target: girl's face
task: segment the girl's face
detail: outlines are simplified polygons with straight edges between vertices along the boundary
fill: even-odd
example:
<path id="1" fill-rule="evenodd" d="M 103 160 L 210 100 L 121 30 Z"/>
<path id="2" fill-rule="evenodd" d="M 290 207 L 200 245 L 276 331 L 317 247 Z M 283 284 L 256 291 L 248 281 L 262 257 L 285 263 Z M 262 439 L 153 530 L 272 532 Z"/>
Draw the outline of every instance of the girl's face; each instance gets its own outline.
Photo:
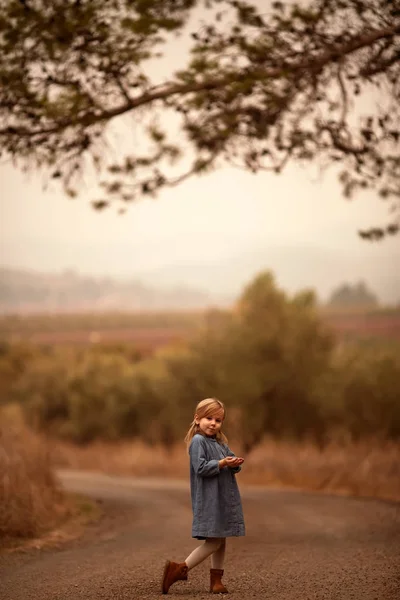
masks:
<path id="1" fill-rule="evenodd" d="M 197 414 L 195 416 L 195 421 L 199 426 L 202 433 L 209 437 L 215 436 L 221 428 L 223 423 L 224 415 L 224 411 L 220 408 L 210 415 L 206 417 L 199 418 Z"/>

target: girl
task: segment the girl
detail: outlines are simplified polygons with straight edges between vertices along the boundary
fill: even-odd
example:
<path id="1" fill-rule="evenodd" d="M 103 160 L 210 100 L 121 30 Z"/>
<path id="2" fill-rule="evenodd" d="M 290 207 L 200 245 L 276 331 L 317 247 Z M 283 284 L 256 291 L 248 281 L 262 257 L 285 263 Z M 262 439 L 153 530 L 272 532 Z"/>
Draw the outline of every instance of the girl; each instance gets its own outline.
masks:
<path id="1" fill-rule="evenodd" d="M 212 397 L 201 401 L 197 406 L 193 421 L 184 440 L 189 445 L 190 464 L 190 480 L 193 515 L 192 537 L 206 541 L 192 552 L 183 563 L 176 563 L 168 560 L 165 565 L 162 581 L 162 593 L 167 594 L 171 585 L 179 580 L 187 580 L 187 573 L 211 555 L 210 593 L 227 593 L 228 591 L 222 582 L 226 537 L 246 535 L 240 496 L 235 476 L 240 470 L 244 459 L 235 456 L 228 446 L 226 438 L 221 430 L 225 416 L 225 408 L 222 402 Z"/>

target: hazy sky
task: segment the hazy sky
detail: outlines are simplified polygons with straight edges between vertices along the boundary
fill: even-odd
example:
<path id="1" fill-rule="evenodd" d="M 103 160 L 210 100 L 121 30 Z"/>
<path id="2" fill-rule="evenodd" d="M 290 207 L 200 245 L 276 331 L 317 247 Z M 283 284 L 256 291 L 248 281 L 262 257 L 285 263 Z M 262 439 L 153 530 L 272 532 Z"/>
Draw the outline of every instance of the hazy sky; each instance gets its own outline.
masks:
<path id="1" fill-rule="evenodd" d="M 118 215 L 112 208 L 101 213 L 94 211 L 89 205 L 90 194 L 86 192 L 72 200 L 63 195 L 60 190 L 44 191 L 39 177 L 28 177 L 7 165 L 0 169 L 1 187 L 1 264 L 48 270 L 58 270 L 71 267 L 87 273 L 133 275 L 139 270 L 180 262 L 217 260 L 259 247 L 309 245 L 361 256 L 386 255 L 388 251 L 400 252 L 399 238 L 392 239 L 380 244 L 367 244 L 356 236 L 356 229 L 387 221 L 386 206 L 373 197 L 361 196 L 350 202 L 343 199 L 339 185 L 332 174 L 328 174 L 321 180 L 312 179 L 305 171 L 295 167 L 279 176 L 266 174 L 253 175 L 237 170 L 224 170 L 186 182 L 176 189 L 163 191 L 157 200 L 144 200 L 131 206 L 125 215 Z"/>
<path id="2" fill-rule="evenodd" d="M 356 229 L 386 223 L 388 216 L 385 204 L 368 193 L 349 202 L 342 197 L 340 187 L 333 172 L 326 173 L 323 178 L 294 165 L 279 176 L 268 174 L 253 175 L 237 170 L 225 169 L 209 175 L 187 181 L 178 188 L 163 191 L 157 200 L 144 200 L 130 207 L 125 215 L 121 216 L 112 209 L 98 214 L 88 205 L 93 196 L 90 189 L 83 189 L 81 196 L 73 200 L 66 197 L 54 183 L 51 190 L 44 192 L 40 175 L 25 176 L 9 164 L 1 164 L 0 168 L 1 224 L 0 262 L 2 266 L 28 268 L 47 271 L 59 271 L 70 267 L 86 274 L 133 276 L 145 271 L 175 264 L 213 263 L 257 249 L 265 249 L 266 257 L 271 246 L 298 248 L 308 246 L 367 261 L 373 259 L 378 268 L 384 268 L 387 255 L 400 260 L 400 236 L 378 244 L 368 244 L 357 238 Z M 182 41 L 174 41 L 163 65 L 157 63 L 150 67 L 155 77 L 165 70 L 165 64 L 173 69 L 179 67 L 184 56 Z"/>

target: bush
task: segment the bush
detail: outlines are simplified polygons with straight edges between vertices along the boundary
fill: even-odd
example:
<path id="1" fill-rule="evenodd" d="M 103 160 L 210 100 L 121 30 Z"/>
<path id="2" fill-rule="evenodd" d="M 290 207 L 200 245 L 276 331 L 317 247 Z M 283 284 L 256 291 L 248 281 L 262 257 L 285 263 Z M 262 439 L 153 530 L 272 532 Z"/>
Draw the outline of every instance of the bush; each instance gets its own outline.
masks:
<path id="1" fill-rule="evenodd" d="M 370 345 L 360 342 L 352 346 L 339 344 L 319 318 L 314 293 L 306 291 L 290 297 L 277 287 L 271 273 L 261 273 L 245 288 L 233 310 L 213 310 L 206 314 L 201 328 L 187 344 L 160 350 L 151 357 L 140 360 L 132 346 L 97 346 L 80 348 L 30 349 L 14 346 L 4 347 L 0 355 L 0 379 L 9 399 L 17 399 L 23 409 L 29 424 L 56 436 L 84 444 L 97 439 L 114 440 L 125 438 L 139 438 L 150 444 L 161 442 L 167 449 L 183 437 L 192 419 L 196 403 L 204 397 L 215 396 L 225 401 L 231 416 L 231 430 L 246 452 L 250 452 L 266 435 L 274 438 L 298 441 L 308 439 L 321 447 L 331 441 L 346 438 L 357 440 L 371 436 L 395 440 L 400 439 L 400 396 L 397 391 L 400 378 L 400 353 L 398 344 L 389 346 L 377 341 Z"/>
<path id="2" fill-rule="evenodd" d="M 43 441 L 20 423 L 18 426 L 2 412 L 0 416 L 1 420 L 0 427 L 0 540 L 5 540 L 10 537 L 29 537 L 34 536 L 51 527 L 66 514 L 67 510 L 64 497 L 58 486 L 53 474 L 48 451 Z"/>
<path id="3" fill-rule="evenodd" d="M 382 439 L 400 439 L 400 395 L 399 391 L 400 373 L 400 356 L 399 349 L 394 345 L 381 344 L 379 348 L 375 345 L 358 344 L 357 346 L 349 348 L 342 358 L 341 371 L 341 379 L 343 383 L 343 415 L 344 425 L 353 439 L 357 440 L 371 436 L 378 437 Z"/>

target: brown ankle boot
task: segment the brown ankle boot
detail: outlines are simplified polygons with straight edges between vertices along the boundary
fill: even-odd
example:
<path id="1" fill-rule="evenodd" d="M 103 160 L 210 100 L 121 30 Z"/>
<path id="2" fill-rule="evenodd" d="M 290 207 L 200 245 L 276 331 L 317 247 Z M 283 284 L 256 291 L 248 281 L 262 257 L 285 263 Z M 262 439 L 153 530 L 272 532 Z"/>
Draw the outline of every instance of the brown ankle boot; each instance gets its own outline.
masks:
<path id="1" fill-rule="evenodd" d="M 222 576 L 223 576 L 224 570 L 220 569 L 210 569 L 210 592 L 215 594 L 220 593 L 228 593 L 227 588 L 223 584 L 221 580 Z"/>
<path id="2" fill-rule="evenodd" d="M 167 560 L 164 569 L 162 581 L 162 593 L 167 594 L 169 589 L 172 584 L 179 580 L 187 580 L 188 567 L 185 562 L 183 563 L 177 563 Z"/>

